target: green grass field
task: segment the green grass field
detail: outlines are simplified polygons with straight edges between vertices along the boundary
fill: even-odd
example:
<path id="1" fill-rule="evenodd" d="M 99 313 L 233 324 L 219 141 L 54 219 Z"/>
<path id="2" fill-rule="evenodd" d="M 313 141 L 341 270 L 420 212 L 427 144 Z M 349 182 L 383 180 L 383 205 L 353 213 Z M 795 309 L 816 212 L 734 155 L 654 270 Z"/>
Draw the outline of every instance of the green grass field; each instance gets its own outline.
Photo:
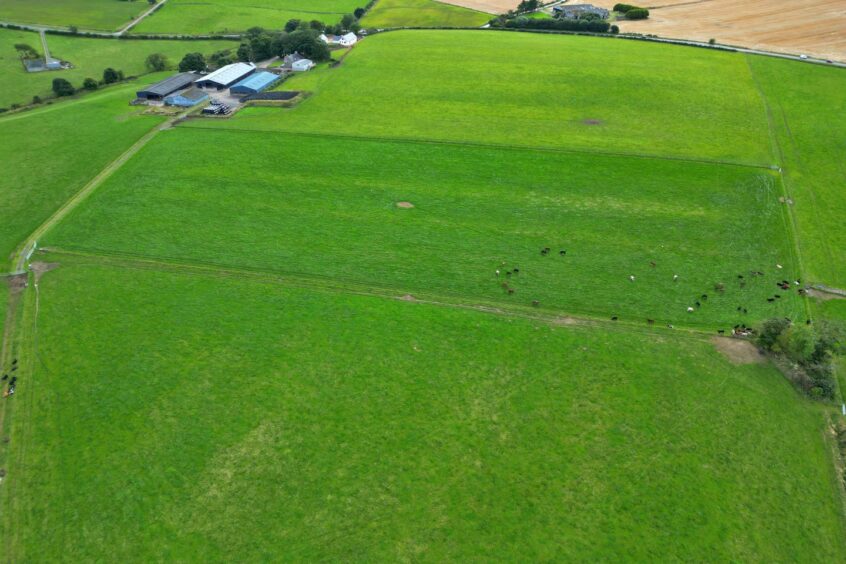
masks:
<path id="1" fill-rule="evenodd" d="M 523 150 L 361 140 L 183 128 L 161 134 L 71 217 L 45 238 L 44 245 L 95 252 L 122 253 L 253 268 L 394 289 L 398 294 L 420 292 L 529 306 L 534 299 L 554 311 L 709 326 L 728 325 L 782 315 L 803 319 L 803 308 L 795 292 L 779 292 L 783 298 L 769 304 L 777 279 L 795 276 L 773 174 L 761 170 L 648 159 L 607 158 Z M 508 281 L 517 292 L 509 296 L 502 287 L 506 271 L 516 266 L 521 272 Z M 694 314 L 686 312 L 704 293 L 710 296 Z M 397 209 L 400 201 L 413 202 L 415 209 Z M 726 285 L 724 294 L 713 290 L 718 282 Z M 752 270 L 765 272 L 764 278 L 751 277 Z M 736 312 L 739 305 L 750 310 L 748 316 Z M 554 257 L 539 254 L 548 245 Z"/>
<path id="2" fill-rule="evenodd" d="M 290 111 L 264 108 L 249 109 L 231 120 L 208 122 L 209 126 L 339 134 L 388 138 L 410 138 L 655 155 L 770 165 L 776 164 L 769 141 L 765 110 L 743 56 L 636 42 L 622 44 L 609 39 L 477 31 L 406 31 L 374 35 L 360 42 L 315 95 Z M 298 90 L 297 78 L 287 81 L 286 88 Z"/>
<path id="3" fill-rule="evenodd" d="M 328 25 L 333 25 L 339 22 L 344 14 L 352 13 L 356 8 L 366 5 L 366 0 L 311 0 L 307 2 L 300 0 L 206 0 L 200 3 L 189 0 L 169 0 L 167 4 L 131 30 L 135 33 L 191 33 L 200 34 L 218 32 L 234 32 L 243 31 L 256 26 L 277 30 L 282 29 L 288 20 L 297 19 L 309 21 L 318 20 Z"/>
<path id="4" fill-rule="evenodd" d="M 122 27 L 149 8 L 147 1 L 137 0 L 132 1 L 112 0 L 3 0 L 0 4 L 0 20 L 17 23 L 50 25 L 67 27 L 74 26 L 84 29 L 111 31 Z"/>
<path id="5" fill-rule="evenodd" d="M 843 227 L 846 210 L 843 188 L 846 183 L 846 163 L 842 157 L 846 152 L 846 98 L 842 95 L 846 88 L 846 73 L 841 69 L 782 61 L 760 57 L 749 57 L 749 63 L 769 101 L 779 146 L 784 156 L 785 172 L 791 195 L 794 199 L 801 245 L 808 276 L 818 281 L 846 289 L 846 231 Z"/>
<path id="6" fill-rule="evenodd" d="M 7 560 L 254 561 L 273 559 L 462 561 L 476 559 L 519 560 L 836 560 L 844 551 L 841 510 L 834 495 L 820 412 L 800 398 L 769 365 L 730 366 L 706 340 L 593 327 L 564 327 L 541 322 L 376 298 L 317 292 L 261 279 L 166 273 L 81 264 L 62 258 L 64 265 L 41 280 L 37 364 L 27 394 L 14 398 L 18 424 L 10 442 L 21 466 L 1 491 L 11 505 L 2 515 Z"/>
<path id="7" fill-rule="evenodd" d="M 68 103 L 56 104 L 21 114 L 0 118 L 0 151 L 3 155 L 4 172 L 0 177 L 0 264 L 5 272 L 10 268 L 9 258 L 18 245 L 65 202 L 110 162 L 115 159 L 148 131 L 161 122 L 163 118 L 137 115 L 142 111 L 127 104 L 139 85 L 135 83 L 106 90 Z"/>
<path id="8" fill-rule="evenodd" d="M 50 561 L 569 561 L 836 562 L 846 553 L 846 513 L 830 428 L 837 406 L 805 399 L 753 346 L 716 338 L 716 329 L 776 317 L 846 319 L 846 300 L 807 300 L 775 286 L 779 279 L 840 280 L 841 130 L 840 70 L 720 52 L 612 39 L 456 30 L 379 33 L 358 44 L 340 66 L 297 75 L 280 88 L 312 92 L 296 108 L 248 108 L 227 119 L 191 119 L 161 130 L 44 236 L 33 259 L 56 266 L 26 288 L 14 327 L 21 382 L 15 397 L 0 404 L 0 465 L 8 472 L 0 486 L 0 556 L 7 562 Z M 61 205 L 160 121 L 127 105 L 137 83 L 0 119 L 0 144 L 7 172 L 0 181 L 0 250 L 5 258 Z M 846 390 L 846 364 L 841 362 L 840 387 Z"/>
<path id="9" fill-rule="evenodd" d="M 29 73 L 25 71 L 14 48 L 16 43 L 27 43 L 42 53 L 41 44 L 37 33 L 8 30 L 0 30 L 0 107 L 9 107 L 12 103 L 23 104 L 29 103 L 35 95 L 45 98 L 52 96 L 52 81 L 56 78 L 63 78 L 70 81 L 76 88 L 80 88 L 85 78 L 90 77 L 100 81 L 105 67 L 120 69 L 128 76 L 140 75 L 148 72 L 145 66 L 146 57 L 153 53 L 164 53 L 175 67 L 187 52 L 200 52 L 209 54 L 222 49 L 237 48 L 237 43 L 229 41 L 192 41 L 96 39 L 53 35 L 47 35 L 51 56 L 72 62 L 74 68 L 66 70 L 35 73 Z"/>
<path id="10" fill-rule="evenodd" d="M 480 27 L 489 21 L 492 15 L 448 4 L 434 0 L 378 0 L 375 5 L 361 22 L 364 27 L 371 28 L 416 27 L 440 26 L 451 27 Z"/>

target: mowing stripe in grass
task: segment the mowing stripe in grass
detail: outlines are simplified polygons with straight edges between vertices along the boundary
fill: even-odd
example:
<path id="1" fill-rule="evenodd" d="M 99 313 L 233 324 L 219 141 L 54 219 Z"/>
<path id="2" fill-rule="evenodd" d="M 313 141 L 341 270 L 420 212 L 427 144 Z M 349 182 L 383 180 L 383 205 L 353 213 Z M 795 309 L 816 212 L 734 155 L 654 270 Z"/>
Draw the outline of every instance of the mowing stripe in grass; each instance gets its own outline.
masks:
<path id="1" fill-rule="evenodd" d="M 210 129 L 216 131 L 236 132 L 247 134 L 290 135 L 308 137 L 335 139 L 346 139 L 381 142 L 469 147 L 507 149 L 517 151 L 528 151 L 550 153 L 584 155 L 594 155 L 670 161 L 712 165 L 740 167 L 772 171 L 778 167 L 760 164 L 714 159 L 680 157 L 664 155 L 642 153 L 607 151 L 599 149 L 581 149 L 547 146 L 513 145 L 498 143 L 443 140 L 428 138 L 397 137 L 383 136 L 367 136 L 354 134 L 309 132 L 282 129 L 266 130 L 232 127 L 220 130 Z M 210 128 L 198 126 L 206 118 L 192 118 L 178 124 L 178 128 L 199 129 L 209 132 Z"/>

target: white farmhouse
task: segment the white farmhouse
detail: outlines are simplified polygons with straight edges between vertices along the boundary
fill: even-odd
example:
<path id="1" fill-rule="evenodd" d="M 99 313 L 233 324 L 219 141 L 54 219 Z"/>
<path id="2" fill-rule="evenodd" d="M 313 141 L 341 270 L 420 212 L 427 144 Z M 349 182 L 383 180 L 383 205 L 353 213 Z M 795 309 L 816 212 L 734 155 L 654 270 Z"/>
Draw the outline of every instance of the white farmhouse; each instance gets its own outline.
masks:
<path id="1" fill-rule="evenodd" d="M 358 40 L 356 34 L 350 32 L 341 36 L 335 35 L 320 34 L 319 39 L 330 46 L 350 47 L 356 44 Z"/>
<path id="2" fill-rule="evenodd" d="M 297 72 L 303 72 L 307 71 L 311 69 L 315 66 L 314 62 L 308 59 L 303 58 L 292 62 L 291 67 L 292 71 Z"/>

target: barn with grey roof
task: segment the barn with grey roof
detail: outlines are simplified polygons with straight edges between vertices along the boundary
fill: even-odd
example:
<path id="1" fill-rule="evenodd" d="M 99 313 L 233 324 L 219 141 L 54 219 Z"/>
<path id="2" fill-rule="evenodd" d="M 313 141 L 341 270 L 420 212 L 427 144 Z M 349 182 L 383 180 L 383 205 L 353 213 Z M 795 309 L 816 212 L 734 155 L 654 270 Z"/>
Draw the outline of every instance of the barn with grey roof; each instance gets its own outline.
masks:
<path id="1" fill-rule="evenodd" d="M 161 100 L 170 95 L 193 84 L 198 77 L 198 75 L 191 72 L 185 72 L 171 76 L 136 93 L 138 98 L 143 99 L 156 101 Z"/>

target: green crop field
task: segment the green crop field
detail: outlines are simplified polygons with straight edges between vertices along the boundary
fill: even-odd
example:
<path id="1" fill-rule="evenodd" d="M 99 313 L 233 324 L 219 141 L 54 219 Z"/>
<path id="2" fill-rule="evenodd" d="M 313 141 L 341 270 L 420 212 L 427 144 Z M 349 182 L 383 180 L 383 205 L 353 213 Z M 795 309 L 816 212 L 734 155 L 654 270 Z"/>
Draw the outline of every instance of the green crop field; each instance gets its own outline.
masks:
<path id="1" fill-rule="evenodd" d="M 204 33 L 244 31 L 257 26 L 269 29 L 282 29 L 289 19 L 298 19 L 307 21 L 318 20 L 330 26 L 339 22 L 344 14 L 352 13 L 356 8 L 365 6 L 368 0 L 263 0 L 207 0 L 200 3 L 190 0 L 168 0 L 167 4 L 132 29 L 134 33 Z"/>
<path id="2" fill-rule="evenodd" d="M 134 76 L 146 73 L 145 62 L 147 56 L 153 53 L 164 53 L 175 67 L 187 52 L 199 52 L 209 54 L 222 49 L 237 48 L 237 43 L 229 41 L 122 40 L 114 39 L 98 39 L 52 35 L 47 36 L 49 48 L 53 57 L 71 62 L 74 68 L 66 70 L 29 73 L 25 71 L 14 48 L 16 43 L 26 43 L 42 54 L 42 49 L 38 33 L 0 29 L 0 107 L 9 107 L 12 103 L 23 104 L 29 103 L 35 95 L 45 98 L 52 96 L 52 81 L 56 78 L 63 78 L 71 82 L 76 88 L 80 88 L 85 78 L 102 79 L 103 70 L 108 67 L 123 70 L 126 76 Z"/>
<path id="3" fill-rule="evenodd" d="M 608 39 L 478 31 L 403 31 L 375 35 L 360 42 L 315 95 L 291 111 L 264 108 L 248 109 L 232 120 L 209 122 L 209 126 L 339 134 L 388 138 L 415 138 L 655 155 L 737 162 L 770 166 L 776 163 L 770 144 L 765 109 L 743 56 L 636 42 L 622 44 Z M 297 90 L 297 78 L 286 82 L 286 88 Z"/>
<path id="4" fill-rule="evenodd" d="M 844 71 L 742 54 L 619 39 L 471 30 L 374 33 L 352 48 L 340 64 L 293 76 L 277 88 L 310 94 L 295 107 L 248 107 L 227 118 L 188 117 L 168 125 L 128 104 L 137 82 L 0 118 L 0 149 L 5 157 L 0 187 L 0 248 L 4 262 L 23 241 L 39 239 L 20 304 L 0 288 L 0 299 L 17 314 L 3 331 L 20 363 L 18 392 L 0 406 L 0 556 L 3 561 L 210 561 L 568 561 L 836 562 L 846 553 L 846 498 L 836 436 L 846 365 L 839 360 L 834 400 L 807 399 L 748 341 L 717 337 L 717 331 L 788 316 L 810 333 L 825 320 L 846 321 L 846 300 L 801 296 L 796 279 L 844 287 Z M 285 9 L 306 9 L 291 0 L 236 0 L 225 10 L 172 0 L 147 22 L 189 31 L 283 24 Z M 347 0 L 328 0 L 317 9 L 353 11 Z M 274 14 L 263 22 L 251 21 L 257 11 Z"/>
<path id="5" fill-rule="evenodd" d="M 489 21 L 492 15 L 448 4 L 434 0 L 378 0 L 375 5 L 361 22 L 364 27 L 371 28 L 418 27 L 438 26 L 451 27 L 480 27 Z"/>
<path id="6" fill-rule="evenodd" d="M 778 144 L 783 156 L 788 187 L 794 200 L 801 245 L 808 275 L 821 282 L 840 287 L 846 287 L 846 230 L 843 225 L 846 214 L 846 199 L 843 194 L 846 181 L 846 112 L 846 74 L 840 69 L 782 61 L 760 57 L 749 57 L 750 65 L 769 101 Z"/>
<path id="7" fill-rule="evenodd" d="M 409 291 L 526 305 L 535 300 L 555 311 L 699 325 L 730 325 L 776 316 L 803 317 L 803 307 L 794 291 L 769 304 L 777 280 L 796 277 L 773 174 L 759 169 L 618 157 L 610 168 L 606 157 L 453 145 L 367 141 L 258 132 L 237 132 L 184 128 L 162 134 L 114 176 L 91 200 L 45 239 L 44 245 L 95 252 L 122 253 L 254 268 L 396 289 L 399 294 Z M 505 272 L 517 266 L 521 271 L 507 282 L 516 290 L 512 296 L 504 291 Z M 401 201 L 412 202 L 414 210 L 395 207 Z M 539 255 L 546 245 L 554 249 L 552 257 Z M 699 300 L 703 307 L 692 314 L 686 311 Z M 764 277 L 751 277 L 750 271 L 764 271 Z M 749 309 L 748 316 L 735 311 L 738 306 Z M 742 230 L 753 236 L 733 239 Z M 713 289 L 722 282 L 724 293 Z"/>
<path id="8" fill-rule="evenodd" d="M 127 106 L 139 84 L 135 83 L 103 91 L 68 103 L 57 104 L 0 119 L 0 151 L 3 155 L 4 171 L 0 178 L 0 263 L 5 271 L 10 267 L 9 258 L 18 245 L 57 209 L 111 161 L 115 159 L 148 131 L 161 122 L 163 118 L 137 115 L 141 110 Z"/>
<path id="9" fill-rule="evenodd" d="M 149 8 L 148 2 L 141 0 L 128 1 L 122 0 L 3 0 L 0 4 L 0 20 L 17 23 L 50 25 L 67 27 L 74 26 L 84 29 L 111 31 L 122 27 Z"/>
<path id="10" fill-rule="evenodd" d="M 285 557 L 295 560 L 614 560 L 836 560 L 846 549 L 820 413 L 798 396 L 775 370 L 766 365 L 731 366 L 706 340 L 593 327 L 565 326 L 457 309 L 302 289 L 272 280 L 109 267 L 59 258 L 65 264 L 41 280 L 37 365 L 32 366 L 29 396 L 17 398 L 12 451 L 24 468 L 1 490 L 10 508 L 2 513 L 6 560 L 256 561 Z"/>

